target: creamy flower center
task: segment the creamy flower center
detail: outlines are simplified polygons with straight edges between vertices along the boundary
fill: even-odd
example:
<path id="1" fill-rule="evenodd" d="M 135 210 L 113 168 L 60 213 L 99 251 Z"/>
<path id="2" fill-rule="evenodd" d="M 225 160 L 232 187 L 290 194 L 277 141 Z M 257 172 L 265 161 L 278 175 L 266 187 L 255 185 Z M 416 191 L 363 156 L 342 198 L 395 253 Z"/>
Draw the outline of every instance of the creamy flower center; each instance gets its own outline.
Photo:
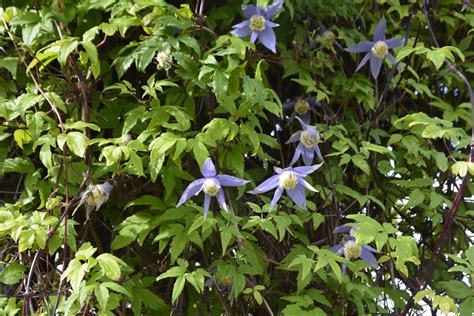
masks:
<path id="1" fill-rule="evenodd" d="M 96 185 L 95 185 L 89 195 L 86 200 L 86 203 L 93 206 L 96 206 L 103 197 L 105 193 Z"/>
<path id="2" fill-rule="evenodd" d="M 300 135 L 300 143 L 304 145 L 304 146 L 308 148 L 312 148 L 317 145 L 320 141 L 320 138 L 318 134 L 317 133 L 313 134 L 311 134 L 307 131 L 302 131 Z"/>
<path id="3" fill-rule="evenodd" d="M 384 58 L 388 53 L 388 48 L 387 44 L 383 41 L 377 41 L 372 47 L 371 49 L 372 53 L 375 57 L 382 58 Z"/>
<path id="4" fill-rule="evenodd" d="M 203 192 L 211 196 L 216 196 L 216 195 L 219 191 L 221 188 L 221 187 L 214 179 L 211 178 L 207 179 L 206 179 L 203 185 Z"/>
<path id="5" fill-rule="evenodd" d="M 266 21 L 264 17 L 260 15 L 253 15 L 250 19 L 249 27 L 252 31 L 256 31 L 260 32 L 264 30 L 265 30 L 265 21 Z"/>
<path id="6" fill-rule="evenodd" d="M 295 173 L 291 171 L 285 171 L 280 175 L 279 182 L 280 187 L 284 188 L 285 189 L 292 189 L 297 185 L 298 181 L 297 177 Z"/>
<path id="7" fill-rule="evenodd" d="M 362 247 L 352 240 L 345 242 L 344 247 L 344 254 L 345 258 L 349 260 L 358 258 L 361 256 L 362 252 Z"/>
<path id="8" fill-rule="evenodd" d="M 170 52 L 168 51 L 161 51 L 163 52 L 159 52 L 156 58 L 156 59 L 158 63 L 158 69 L 162 69 L 169 70 L 172 66 L 173 58 Z"/>
<path id="9" fill-rule="evenodd" d="M 303 115 L 306 114 L 310 107 L 309 103 L 306 100 L 300 99 L 295 102 L 294 107 L 295 113 L 296 111 L 299 115 Z"/>

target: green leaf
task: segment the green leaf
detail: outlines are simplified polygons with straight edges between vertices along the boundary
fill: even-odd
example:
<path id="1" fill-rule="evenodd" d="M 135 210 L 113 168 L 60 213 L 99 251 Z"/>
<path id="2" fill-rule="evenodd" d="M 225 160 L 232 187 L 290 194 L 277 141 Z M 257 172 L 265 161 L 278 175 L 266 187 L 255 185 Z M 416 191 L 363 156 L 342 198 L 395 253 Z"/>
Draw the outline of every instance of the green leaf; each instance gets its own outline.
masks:
<path id="1" fill-rule="evenodd" d="M 201 168 L 203 166 L 206 159 L 210 156 L 206 146 L 202 142 L 198 141 L 194 141 L 193 148 L 193 153 L 195 158 L 198 163 L 198 164 Z"/>
<path id="2" fill-rule="evenodd" d="M 106 308 L 109 298 L 109 291 L 106 286 L 103 285 L 105 284 L 100 284 L 95 290 L 95 295 L 99 304 L 101 310 L 106 310 Z"/>
<path id="3" fill-rule="evenodd" d="M 77 132 L 69 132 L 66 137 L 66 141 L 68 148 L 70 148 L 73 153 L 78 156 L 84 158 L 85 153 L 89 142 L 89 140 L 83 133 Z"/>
<path id="4" fill-rule="evenodd" d="M 175 303 L 178 298 L 183 290 L 186 280 L 184 276 L 182 275 L 176 279 L 176 280 L 173 287 L 172 298 L 172 303 Z"/>
<path id="5" fill-rule="evenodd" d="M 102 270 L 105 274 L 108 277 L 112 280 L 117 280 L 120 278 L 121 274 L 121 269 L 119 264 L 121 260 L 114 256 L 108 253 L 105 253 L 100 255 L 96 258 Z"/>
<path id="6" fill-rule="evenodd" d="M 364 172 L 368 175 L 370 175 L 370 168 L 368 164 L 366 159 L 361 155 L 359 154 L 353 155 L 351 159 L 354 164 L 355 165 Z"/>
<path id="7" fill-rule="evenodd" d="M 91 65 L 93 77 L 97 79 L 99 77 L 100 73 L 100 64 L 98 56 L 97 48 L 96 47 L 92 42 L 88 41 L 81 41 L 80 43 L 85 50 Z"/>
<path id="8" fill-rule="evenodd" d="M 20 282 L 20 280 L 24 277 L 24 273 L 26 269 L 26 267 L 19 263 L 14 262 L 16 263 L 13 263 L 7 264 L 5 268 L 0 273 L 0 282 L 4 284 L 11 285 L 13 285 Z"/>
<path id="9" fill-rule="evenodd" d="M 4 57 L 0 59 L 0 68 L 3 68 L 10 72 L 13 78 L 15 79 L 16 77 L 18 65 L 18 62 L 21 60 L 17 57 Z"/>

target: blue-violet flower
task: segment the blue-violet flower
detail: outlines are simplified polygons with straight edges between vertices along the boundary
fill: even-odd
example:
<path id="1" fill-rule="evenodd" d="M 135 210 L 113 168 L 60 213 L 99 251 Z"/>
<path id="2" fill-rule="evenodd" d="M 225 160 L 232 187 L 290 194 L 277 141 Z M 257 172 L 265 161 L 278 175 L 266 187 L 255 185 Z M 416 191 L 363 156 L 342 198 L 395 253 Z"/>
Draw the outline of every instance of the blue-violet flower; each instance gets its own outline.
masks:
<path id="1" fill-rule="evenodd" d="M 253 44 L 257 38 L 262 44 L 276 54 L 276 37 L 273 28 L 280 25 L 271 21 L 280 10 L 285 0 L 275 0 L 272 4 L 263 9 L 263 12 L 258 6 L 251 4 L 242 7 L 243 13 L 246 20 L 233 26 L 234 30 L 230 33 L 240 37 L 245 37 L 250 35 L 250 39 Z"/>
<path id="2" fill-rule="evenodd" d="M 216 170 L 211 158 L 207 158 L 201 170 L 204 177 L 196 180 L 189 184 L 183 193 L 177 205 L 177 207 L 181 206 L 187 200 L 193 196 L 198 194 L 203 190 L 205 195 L 204 200 L 204 217 L 206 219 L 209 208 L 211 196 L 212 197 L 216 196 L 218 202 L 225 211 L 229 211 L 226 204 L 224 192 L 222 189 L 223 186 L 229 186 L 231 187 L 244 185 L 249 182 L 249 181 L 225 174 L 216 175 Z"/>
<path id="3" fill-rule="evenodd" d="M 373 267 L 377 266 L 377 260 L 373 254 L 373 252 L 377 252 L 377 250 L 367 245 L 360 245 L 354 237 L 350 236 L 345 236 L 343 241 L 339 244 L 331 248 L 331 252 L 332 251 L 339 255 L 344 256 L 348 260 L 356 259 L 360 258 L 367 263 Z M 347 264 L 343 262 L 342 271 L 342 275 L 344 276 L 347 269 Z"/>
<path id="4" fill-rule="evenodd" d="M 295 117 L 300 117 L 305 124 L 310 124 L 311 112 L 315 111 L 316 107 L 320 107 L 322 105 L 317 102 L 315 97 L 300 98 L 301 97 L 294 100 L 289 100 L 283 103 L 283 109 L 286 110 L 292 109 L 293 111 L 289 118 L 290 123 Z"/>
<path id="5" fill-rule="evenodd" d="M 384 40 L 386 28 L 386 21 L 383 16 L 377 25 L 373 37 L 373 41 L 365 41 L 347 48 L 346 51 L 356 53 L 367 52 L 357 67 L 356 72 L 360 69 L 370 60 L 371 73 L 374 79 L 377 78 L 381 68 L 383 58 L 386 57 L 395 65 L 396 61 L 394 57 L 389 51 L 389 49 L 400 46 L 404 43 L 403 39 L 394 38 L 386 40 Z"/>
<path id="6" fill-rule="evenodd" d="M 312 173 L 319 168 L 321 164 L 317 165 L 300 167 L 290 167 L 283 169 L 276 167 L 274 167 L 276 174 L 267 179 L 253 190 L 247 192 L 251 194 L 261 194 L 276 188 L 273 198 L 270 205 L 270 212 L 281 197 L 284 190 L 285 190 L 290 198 L 299 206 L 306 209 L 306 197 L 304 189 L 305 188 L 315 192 L 319 192 L 302 178 Z"/>
<path id="7" fill-rule="evenodd" d="M 86 190 L 81 194 L 81 199 L 76 207 L 72 213 L 73 216 L 78 208 L 84 204 L 86 211 L 86 217 L 88 220 L 90 215 L 93 210 L 97 211 L 108 199 L 111 191 L 114 187 L 106 181 L 105 183 L 96 185 L 90 184 Z"/>
<path id="8" fill-rule="evenodd" d="M 286 144 L 300 141 L 296 149 L 292 160 L 290 164 L 294 165 L 301 155 L 306 166 L 308 166 L 312 164 L 315 152 L 321 161 L 324 161 L 323 157 L 321 153 L 318 145 L 321 141 L 320 135 L 315 126 L 311 126 L 304 123 L 301 119 L 297 117 L 303 129 L 297 132 L 290 137 Z"/>

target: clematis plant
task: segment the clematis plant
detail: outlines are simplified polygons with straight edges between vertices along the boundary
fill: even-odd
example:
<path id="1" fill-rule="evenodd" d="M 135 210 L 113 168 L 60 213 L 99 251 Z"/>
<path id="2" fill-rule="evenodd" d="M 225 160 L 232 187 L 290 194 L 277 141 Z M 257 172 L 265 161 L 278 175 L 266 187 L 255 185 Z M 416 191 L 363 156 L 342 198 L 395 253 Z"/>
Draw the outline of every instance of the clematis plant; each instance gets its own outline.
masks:
<path id="1" fill-rule="evenodd" d="M 370 60 L 371 73 L 374 79 L 377 78 L 381 68 L 382 61 L 385 57 L 396 65 L 396 61 L 394 57 L 388 50 L 402 45 L 404 41 L 403 39 L 394 38 L 386 40 L 384 40 L 386 28 L 386 21 L 383 16 L 376 27 L 373 37 L 373 41 L 365 41 L 347 48 L 346 51 L 356 53 L 367 52 L 357 67 L 356 72 L 360 69 Z"/>
<path id="2" fill-rule="evenodd" d="M 302 208 L 306 208 L 306 197 L 304 187 L 314 192 L 318 192 L 315 188 L 308 183 L 303 178 L 317 170 L 322 164 L 318 165 L 297 167 L 289 167 L 284 169 L 276 167 L 274 167 L 276 174 L 267 179 L 253 190 L 247 192 L 251 194 L 261 194 L 276 188 L 273 198 L 270 205 L 270 212 L 281 197 L 284 190 L 285 190 L 292 201 Z"/>
<path id="3" fill-rule="evenodd" d="M 289 100 L 283 103 L 283 109 L 286 110 L 292 109 L 293 111 L 289 118 L 289 123 L 296 117 L 300 117 L 306 124 L 310 124 L 311 113 L 317 107 L 321 107 L 320 103 L 317 102 L 315 97 L 309 97 L 305 98 L 298 98 L 294 100 Z"/>
<path id="4" fill-rule="evenodd" d="M 187 186 L 178 202 L 177 207 L 181 206 L 187 200 L 193 196 L 198 194 L 202 191 L 204 191 L 204 217 L 206 219 L 209 208 L 211 197 L 216 197 L 218 202 L 223 209 L 228 213 L 227 203 L 226 205 L 224 192 L 222 189 L 223 186 L 228 186 L 232 187 L 244 185 L 250 181 L 244 180 L 230 175 L 222 174 L 217 175 L 216 170 L 211 158 L 208 158 L 204 163 L 202 169 L 202 174 L 204 177 L 194 181 Z"/>
<path id="5" fill-rule="evenodd" d="M 367 263 L 373 267 L 377 266 L 377 260 L 373 254 L 374 252 L 378 252 L 375 249 L 367 245 L 360 245 L 354 237 L 346 235 L 341 243 L 331 248 L 331 252 L 332 251 L 339 255 L 344 256 L 347 260 L 351 260 L 360 258 Z M 343 262 L 342 271 L 342 275 L 344 276 L 347 269 L 347 264 Z M 350 227 L 349 225 L 344 227 Z"/>
<path id="6" fill-rule="evenodd" d="M 292 135 L 286 143 L 299 142 L 296 149 L 292 160 L 290 164 L 295 164 L 301 155 L 306 166 L 312 165 L 315 153 L 321 161 L 324 161 L 323 157 L 321 153 L 318 145 L 321 141 L 320 135 L 315 126 L 311 126 L 304 123 L 301 119 L 297 117 L 303 129 L 299 131 Z"/>
<path id="7" fill-rule="evenodd" d="M 276 53 L 276 37 L 273 28 L 280 25 L 271 21 L 280 10 L 285 0 L 275 0 L 273 3 L 262 10 L 258 6 L 251 4 L 242 7 L 243 13 L 246 20 L 233 26 L 234 30 L 230 33 L 240 37 L 246 37 L 250 35 L 250 39 L 253 44 L 258 37 L 260 42 L 274 53 Z"/>

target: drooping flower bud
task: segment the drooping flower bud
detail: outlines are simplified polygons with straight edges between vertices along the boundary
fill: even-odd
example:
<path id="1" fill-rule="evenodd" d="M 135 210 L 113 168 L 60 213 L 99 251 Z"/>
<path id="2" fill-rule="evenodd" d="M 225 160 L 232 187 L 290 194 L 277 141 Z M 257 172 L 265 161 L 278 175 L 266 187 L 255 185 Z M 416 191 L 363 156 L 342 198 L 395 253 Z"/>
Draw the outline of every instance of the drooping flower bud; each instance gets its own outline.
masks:
<path id="1" fill-rule="evenodd" d="M 288 189 L 286 190 L 292 189 L 297 185 L 298 181 L 298 179 L 296 175 L 293 171 L 284 171 L 280 176 L 279 180 L 279 184 L 281 188 Z"/>

